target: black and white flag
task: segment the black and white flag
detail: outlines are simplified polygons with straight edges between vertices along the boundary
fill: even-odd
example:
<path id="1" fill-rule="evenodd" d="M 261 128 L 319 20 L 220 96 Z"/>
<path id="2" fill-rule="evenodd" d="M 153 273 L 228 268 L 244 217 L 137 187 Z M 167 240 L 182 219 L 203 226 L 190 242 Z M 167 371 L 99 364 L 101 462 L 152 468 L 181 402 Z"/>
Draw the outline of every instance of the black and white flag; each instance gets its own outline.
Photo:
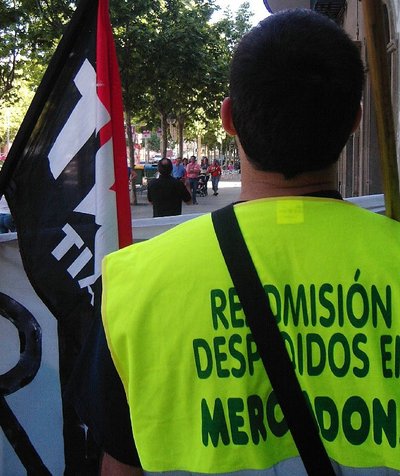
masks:
<path id="1" fill-rule="evenodd" d="M 52 59 L 13 144 L 0 174 L 0 195 L 5 194 L 16 224 L 20 251 L 25 271 L 33 288 L 58 322 L 59 370 L 62 392 L 67 384 L 88 331 L 100 303 L 101 261 L 106 254 L 132 242 L 126 151 L 120 79 L 108 10 L 108 0 L 82 0 L 79 5 Z M 79 469 L 79 455 L 83 452 L 84 436 L 71 407 L 63 404 L 66 475 Z M 4 397 L 8 391 L 0 393 L 2 417 L 8 412 Z"/>

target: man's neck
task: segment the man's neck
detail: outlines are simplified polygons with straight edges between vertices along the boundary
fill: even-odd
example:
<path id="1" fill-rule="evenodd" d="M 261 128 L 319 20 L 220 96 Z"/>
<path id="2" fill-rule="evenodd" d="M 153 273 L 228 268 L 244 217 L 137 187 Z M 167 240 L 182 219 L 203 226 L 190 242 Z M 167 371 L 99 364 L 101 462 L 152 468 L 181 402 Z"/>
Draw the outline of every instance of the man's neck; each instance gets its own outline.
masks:
<path id="1" fill-rule="evenodd" d="M 335 178 L 336 176 L 334 167 L 321 171 L 309 172 L 288 180 L 278 173 L 266 172 L 254 169 L 245 158 L 242 162 L 242 187 L 240 196 L 240 200 L 247 201 L 262 198 L 285 196 L 291 196 L 311 194 L 315 192 L 326 190 L 335 190 L 337 187 Z"/>

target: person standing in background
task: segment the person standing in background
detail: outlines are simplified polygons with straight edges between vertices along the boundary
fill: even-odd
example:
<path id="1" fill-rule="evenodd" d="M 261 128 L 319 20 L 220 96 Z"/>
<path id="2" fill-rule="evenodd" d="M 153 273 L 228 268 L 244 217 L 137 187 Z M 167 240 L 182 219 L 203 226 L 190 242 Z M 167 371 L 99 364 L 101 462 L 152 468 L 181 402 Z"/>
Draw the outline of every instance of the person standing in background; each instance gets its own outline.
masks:
<path id="1" fill-rule="evenodd" d="M 201 167 L 197 162 L 196 156 L 191 156 L 188 164 L 186 168 L 186 174 L 189 181 L 191 195 L 192 195 L 192 204 L 198 204 L 196 196 L 197 192 L 197 188 L 199 179 L 199 175 L 201 171 Z"/>
<path id="2" fill-rule="evenodd" d="M 0 233 L 3 234 L 1 233 L 15 232 L 16 230 L 15 224 L 6 200 L 4 196 L 3 196 L 0 201 Z"/>
<path id="3" fill-rule="evenodd" d="M 219 182 L 222 172 L 219 161 L 215 158 L 212 165 L 208 167 L 208 172 L 211 176 L 211 180 L 213 192 L 214 192 L 213 195 L 216 196 L 218 195 L 218 186 Z"/>
<path id="4" fill-rule="evenodd" d="M 159 178 L 154 179 L 149 182 L 147 195 L 149 202 L 151 202 L 153 206 L 153 217 L 171 216 L 180 215 L 182 212 L 182 202 L 190 203 L 191 196 L 184 184 L 180 181 L 171 176 L 172 170 L 173 169 L 171 160 L 167 158 L 163 158 L 158 163 Z"/>
<path id="5" fill-rule="evenodd" d="M 172 173 L 173 177 L 179 180 L 182 180 L 183 182 L 185 175 L 185 166 L 183 165 L 181 157 L 178 157 L 176 160 L 175 164 L 173 164 L 173 169 Z"/>

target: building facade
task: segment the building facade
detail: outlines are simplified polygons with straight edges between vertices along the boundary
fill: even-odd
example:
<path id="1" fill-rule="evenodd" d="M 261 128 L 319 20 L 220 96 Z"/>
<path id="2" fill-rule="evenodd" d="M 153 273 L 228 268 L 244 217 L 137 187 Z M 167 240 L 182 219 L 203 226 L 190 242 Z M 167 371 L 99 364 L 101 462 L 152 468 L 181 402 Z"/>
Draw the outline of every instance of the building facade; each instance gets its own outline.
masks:
<path id="1" fill-rule="evenodd" d="M 376 126 L 376 117 L 369 70 L 364 24 L 362 0 L 263 0 L 269 11 L 274 12 L 288 8 L 310 8 L 328 16 L 342 26 L 360 49 L 366 69 L 366 75 L 363 99 L 363 117 L 359 129 L 351 137 L 341 155 L 338 166 L 338 187 L 344 197 L 353 197 L 383 193 L 380 166 L 380 157 Z M 394 119 L 397 141 L 397 157 L 400 157 L 400 64 L 399 43 L 400 21 L 400 0 L 374 0 L 380 4 L 383 11 L 385 36 Z"/>
<path id="2" fill-rule="evenodd" d="M 362 5 L 361 0 L 348 0 L 341 2 L 315 2 L 325 4 L 342 4 L 342 8 L 337 19 L 359 47 L 366 67 L 366 74 L 363 101 L 363 117 L 360 127 L 356 133 L 352 135 L 345 148 L 340 159 L 338 169 L 338 181 L 340 190 L 345 197 L 368 195 L 383 193 L 380 169 L 380 157 L 376 126 L 375 108 L 369 71 Z M 390 79 L 391 93 L 395 127 L 397 138 L 397 156 L 399 157 L 400 151 L 399 144 L 400 140 L 399 121 L 400 108 L 399 103 L 399 75 L 400 63 L 399 50 L 400 8 L 397 0 L 375 0 L 380 3 L 383 10 L 385 22 L 384 26 L 386 47 Z"/>

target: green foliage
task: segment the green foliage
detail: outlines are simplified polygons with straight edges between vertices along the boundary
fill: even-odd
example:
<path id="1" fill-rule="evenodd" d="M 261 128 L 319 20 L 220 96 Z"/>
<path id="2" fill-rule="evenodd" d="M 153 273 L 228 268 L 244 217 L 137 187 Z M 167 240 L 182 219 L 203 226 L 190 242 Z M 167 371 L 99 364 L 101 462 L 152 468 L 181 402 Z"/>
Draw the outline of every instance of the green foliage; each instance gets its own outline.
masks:
<path id="1" fill-rule="evenodd" d="M 249 5 L 245 2 L 239 8 L 235 17 L 227 11 L 223 19 L 216 23 L 210 21 L 213 14 L 218 8 L 213 0 L 110 0 L 110 10 L 120 68 L 125 111 L 128 124 L 132 121 L 137 124 L 146 124 L 154 130 L 162 124 L 167 131 L 167 117 L 175 117 L 181 128 L 185 127 L 189 135 L 205 134 L 207 143 L 221 143 L 222 133 L 219 124 L 219 107 L 222 99 L 227 93 L 227 79 L 230 56 L 237 41 L 250 27 Z M 29 106 L 26 100 L 39 83 L 50 58 L 79 0 L 0 0 L 0 105 L 20 122 L 20 111 Z M 4 144 L 4 132 L 0 133 L 0 145 Z M 14 127 L 10 129 L 11 139 L 14 133 Z M 21 97 L 22 89 L 28 92 Z"/>
<path id="2" fill-rule="evenodd" d="M 16 82 L 16 89 L 18 89 L 18 97 L 15 96 L 12 103 L 10 100 L 0 99 L 0 146 L 6 146 L 8 141 L 12 141 L 18 130 L 33 97 L 33 91 L 23 82 L 17 79 Z"/>
<path id="3" fill-rule="evenodd" d="M 0 0 L 0 97 L 10 101 L 16 94 L 14 81 L 18 78 L 25 78 L 37 84 L 41 72 L 49 60 L 72 14 L 76 2 L 63 0 Z"/>
<path id="4" fill-rule="evenodd" d="M 159 151 L 160 149 L 160 139 L 155 132 L 152 132 L 150 139 L 148 141 L 149 149 L 155 151 Z"/>
<path id="5" fill-rule="evenodd" d="M 33 92 L 39 84 L 49 60 L 72 14 L 75 5 L 75 1 L 57 0 L 0 0 L 0 125 L 0 146 L 4 146 L 6 140 L 5 123 L 8 123 L 8 133 L 12 141 L 23 118 L 33 96 Z"/>
<path id="6" fill-rule="evenodd" d="M 139 118 L 155 119 L 161 116 L 184 117 L 185 121 L 205 120 L 218 114 L 220 102 L 227 92 L 227 77 L 229 60 L 233 45 L 240 34 L 250 27 L 249 5 L 245 3 L 238 10 L 236 28 L 234 19 L 213 24 L 209 21 L 216 8 L 214 0 L 199 0 L 190 2 L 186 0 L 142 0 L 134 3 L 126 0 L 116 0 L 113 4 L 112 15 L 124 93 L 124 102 L 126 109 Z"/>

